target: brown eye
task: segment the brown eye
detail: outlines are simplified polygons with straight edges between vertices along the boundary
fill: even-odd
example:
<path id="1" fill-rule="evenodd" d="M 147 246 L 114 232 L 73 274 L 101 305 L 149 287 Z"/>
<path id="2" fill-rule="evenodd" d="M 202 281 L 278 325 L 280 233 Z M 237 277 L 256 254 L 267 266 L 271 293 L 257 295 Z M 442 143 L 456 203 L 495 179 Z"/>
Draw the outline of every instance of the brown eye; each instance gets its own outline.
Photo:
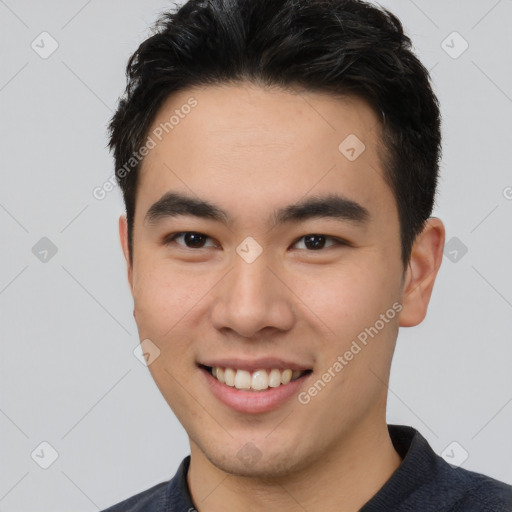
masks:
<path id="1" fill-rule="evenodd" d="M 312 249 L 314 250 L 323 248 L 325 245 L 326 237 L 319 235 L 308 235 L 304 237 L 305 241 L 305 245 L 308 249 Z"/>
<path id="2" fill-rule="evenodd" d="M 175 242 L 179 245 L 184 246 L 187 248 L 196 249 L 205 247 L 205 242 L 210 238 L 206 235 L 201 233 L 195 232 L 180 232 L 182 233 L 177 233 L 167 238 L 165 242 L 166 244 L 170 244 L 171 242 Z M 176 242 L 182 238 L 183 242 Z M 209 245 L 215 247 L 215 244 Z"/>
<path id="3" fill-rule="evenodd" d="M 303 246 L 305 247 L 299 247 L 300 249 L 304 248 L 310 251 L 315 251 L 323 249 L 326 247 L 326 243 L 327 240 L 331 240 L 332 242 L 328 247 L 332 245 L 345 245 L 342 240 L 327 236 L 319 234 L 309 234 L 300 238 L 294 245 L 299 244 L 304 239 Z"/>

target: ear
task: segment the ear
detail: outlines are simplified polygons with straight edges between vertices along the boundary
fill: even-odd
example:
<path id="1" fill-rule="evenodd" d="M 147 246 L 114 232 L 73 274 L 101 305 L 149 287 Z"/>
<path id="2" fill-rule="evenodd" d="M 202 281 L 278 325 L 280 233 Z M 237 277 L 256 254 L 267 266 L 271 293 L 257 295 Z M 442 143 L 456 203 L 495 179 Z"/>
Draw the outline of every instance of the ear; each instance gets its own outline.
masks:
<path id="1" fill-rule="evenodd" d="M 414 326 L 422 322 L 425 317 L 436 277 L 442 262 L 445 237 L 445 229 L 441 220 L 432 216 L 427 221 L 423 230 L 417 237 L 413 245 L 410 260 L 406 272 L 402 300 L 403 309 L 400 313 L 400 327 L 407 327 Z"/>
<path id="2" fill-rule="evenodd" d="M 119 218 L 119 233 L 121 245 L 126 262 L 127 266 L 127 271 L 128 281 L 133 294 L 133 271 L 132 266 L 130 262 L 128 240 L 128 225 L 126 215 L 121 215 Z"/>

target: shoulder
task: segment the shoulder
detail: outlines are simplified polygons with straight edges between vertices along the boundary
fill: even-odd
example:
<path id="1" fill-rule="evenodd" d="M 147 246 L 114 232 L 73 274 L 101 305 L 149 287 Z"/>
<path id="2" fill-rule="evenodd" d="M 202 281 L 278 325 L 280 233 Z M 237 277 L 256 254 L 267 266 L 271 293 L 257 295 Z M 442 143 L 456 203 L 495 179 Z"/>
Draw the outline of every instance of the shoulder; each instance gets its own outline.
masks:
<path id="1" fill-rule="evenodd" d="M 481 473 L 450 464 L 442 457 L 435 452 L 425 438 L 415 429 L 409 426 L 389 425 L 389 432 L 395 448 L 402 458 L 402 463 L 380 494 L 380 501 L 391 504 L 389 510 L 436 512 L 512 512 L 512 486 Z"/>
<path id="2" fill-rule="evenodd" d="M 166 509 L 166 489 L 169 482 L 163 482 L 150 488 L 105 509 L 101 512 L 158 512 Z"/>
<path id="3" fill-rule="evenodd" d="M 492 478 L 483 474 L 471 471 L 461 468 L 455 468 L 448 465 L 452 476 L 449 480 L 458 487 L 460 491 L 460 495 L 454 507 L 454 511 L 459 512 L 512 512 L 512 486 Z"/>

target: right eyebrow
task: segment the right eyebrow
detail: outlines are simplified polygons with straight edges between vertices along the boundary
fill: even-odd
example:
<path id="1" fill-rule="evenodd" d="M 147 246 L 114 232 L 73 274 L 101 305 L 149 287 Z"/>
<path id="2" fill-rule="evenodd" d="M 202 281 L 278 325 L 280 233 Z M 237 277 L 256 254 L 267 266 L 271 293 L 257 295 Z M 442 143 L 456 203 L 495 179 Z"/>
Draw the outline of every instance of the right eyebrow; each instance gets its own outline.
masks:
<path id="1" fill-rule="evenodd" d="M 150 207 L 146 213 L 144 222 L 155 223 L 163 218 L 185 215 L 214 220 L 226 224 L 228 223 L 229 217 L 225 211 L 218 207 L 204 200 L 194 198 L 178 193 L 172 192 L 168 192 Z"/>

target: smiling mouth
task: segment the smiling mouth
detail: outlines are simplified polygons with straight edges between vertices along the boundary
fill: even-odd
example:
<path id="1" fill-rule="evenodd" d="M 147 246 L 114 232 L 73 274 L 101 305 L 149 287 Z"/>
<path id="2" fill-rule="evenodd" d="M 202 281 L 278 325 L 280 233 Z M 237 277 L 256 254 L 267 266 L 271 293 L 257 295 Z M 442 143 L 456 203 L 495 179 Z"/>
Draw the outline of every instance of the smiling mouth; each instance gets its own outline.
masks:
<path id="1" fill-rule="evenodd" d="M 262 368 L 252 372 L 242 369 L 215 367 L 200 365 L 201 368 L 212 376 L 221 383 L 238 390 L 245 391 L 264 391 L 270 388 L 276 388 L 297 380 L 311 373 L 313 370 L 299 370 L 271 368 L 267 369 Z"/>

